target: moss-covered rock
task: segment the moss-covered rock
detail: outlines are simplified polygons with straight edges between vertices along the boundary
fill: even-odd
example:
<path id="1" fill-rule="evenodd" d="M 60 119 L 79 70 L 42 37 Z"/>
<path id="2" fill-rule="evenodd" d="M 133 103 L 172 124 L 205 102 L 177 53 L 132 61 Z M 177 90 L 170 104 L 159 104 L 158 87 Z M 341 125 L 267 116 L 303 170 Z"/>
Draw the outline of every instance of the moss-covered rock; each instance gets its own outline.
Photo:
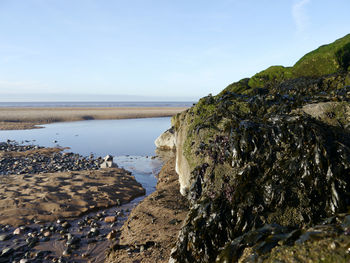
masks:
<path id="1" fill-rule="evenodd" d="M 262 87 L 279 83 L 288 79 L 303 77 L 318 77 L 339 72 L 349 71 L 350 62 L 350 34 L 328 45 L 324 45 L 302 57 L 293 67 L 273 66 L 255 75 L 250 79 L 248 84 L 250 88 Z"/>
<path id="2" fill-rule="evenodd" d="M 347 72 L 347 43 L 350 39 L 350 34 L 342 39 L 308 54 L 293 68 L 273 67 L 250 79 L 245 79 L 230 85 L 216 96 L 210 95 L 201 99 L 198 103 L 187 111 L 172 118 L 177 136 L 177 170 L 180 176 L 181 192 L 187 195 L 191 202 L 191 210 L 180 233 L 177 245 L 172 254 L 172 262 L 237 262 L 247 246 L 242 246 L 241 241 L 257 229 L 277 225 L 281 235 L 319 223 L 321 219 L 346 211 L 350 203 L 350 148 L 349 111 L 350 99 L 349 72 Z M 338 66 L 317 70 L 312 69 L 311 61 L 334 64 L 335 60 Z M 327 105 L 318 116 L 306 110 L 310 105 Z M 303 68 L 307 63 L 311 70 L 303 76 L 299 76 L 295 68 Z M 261 251 L 269 251 L 274 247 L 268 246 Z M 276 244 L 281 239 L 273 239 Z"/>

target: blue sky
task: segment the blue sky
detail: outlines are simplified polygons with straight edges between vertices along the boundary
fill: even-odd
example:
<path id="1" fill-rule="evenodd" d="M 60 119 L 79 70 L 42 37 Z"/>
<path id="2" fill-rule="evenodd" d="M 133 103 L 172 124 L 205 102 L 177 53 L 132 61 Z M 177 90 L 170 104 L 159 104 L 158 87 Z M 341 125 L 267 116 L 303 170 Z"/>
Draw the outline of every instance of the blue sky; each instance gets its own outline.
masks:
<path id="1" fill-rule="evenodd" d="M 0 101 L 57 100 L 196 100 L 210 93 L 216 94 L 229 84 L 242 78 L 251 76 L 271 65 L 291 66 L 304 54 L 320 46 L 350 33 L 349 0 L 171 0 L 0 0 Z"/>

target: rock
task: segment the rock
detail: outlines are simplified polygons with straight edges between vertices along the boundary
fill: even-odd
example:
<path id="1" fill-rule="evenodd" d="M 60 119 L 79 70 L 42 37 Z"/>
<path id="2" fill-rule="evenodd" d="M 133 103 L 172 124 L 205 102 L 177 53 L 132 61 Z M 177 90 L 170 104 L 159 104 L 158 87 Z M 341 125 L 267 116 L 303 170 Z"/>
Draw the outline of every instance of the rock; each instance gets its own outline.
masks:
<path id="1" fill-rule="evenodd" d="M 63 256 L 67 256 L 71 255 L 72 252 L 70 248 L 68 248 L 64 250 L 62 254 Z"/>
<path id="2" fill-rule="evenodd" d="M 155 143 L 156 147 L 165 150 L 174 150 L 176 147 L 176 140 L 174 128 L 172 127 L 159 136 L 155 141 Z"/>
<path id="3" fill-rule="evenodd" d="M 104 218 L 104 221 L 107 223 L 112 223 L 116 221 L 117 219 L 117 217 L 115 216 L 108 216 Z"/>
<path id="4" fill-rule="evenodd" d="M 67 221 L 63 222 L 61 225 L 64 229 L 67 229 L 71 227 L 71 224 Z"/>
<path id="5" fill-rule="evenodd" d="M 48 231 L 43 232 L 43 236 L 46 237 L 50 237 L 51 236 L 51 232 L 47 230 Z"/>
<path id="6" fill-rule="evenodd" d="M 293 242 L 296 234 L 291 234 L 288 239 L 281 239 L 289 230 L 318 224 L 325 218 L 347 212 L 350 205 L 349 193 L 350 185 L 350 141 L 349 124 L 350 87 L 348 87 L 350 58 L 350 34 L 328 46 L 324 46 L 305 56 L 293 67 L 271 67 L 249 79 L 244 79 L 230 85 L 217 96 L 209 95 L 203 98 L 193 107 L 173 117 L 172 121 L 176 136 L 176 171 L 179 175 L 180 190 L 189 200 L 191 208 L 179 234 L 177 245 L 172 254 L 172 261 L 177 262 L 237 262 L 244 251 L 249 258 L 246 262 L 262 261 L 260 257 L 276 246 L 284 243 Z M 254 232 L 254 230 L 277 224 L 284 229 L 277 237 L 270 231 L 271 239 L 265 238 L 264 232 Z M 244 247 L 258 235 L 266 241 L 256 246 L 258 253 L 249 245 L 245 251 Z M 299 237 L 303 245 L 315 236 L 319 239 L 318 230 Z M 325 247 L 335 247 L 331 244 Z M 250 244 L 260 242 L 256 240 Z"/>
<path id="7" fill-rule="evenodd" d="M 6 248 L 4 248 L 1 252 L 1 257 L 6 257 L 10 255 L 14 252 L 14 249 L 10 247 Z"/>
<path id="8" fill-rule="evenodd" d="M 109 155 L 108 155 L 106 156 L 105 156 L 102 163 L 101 162 L 100 168 L 106 168 L 119 167 L 114 163 L 113 162 L 113 156 Z"/>
<path id="9" fill-rule="evenodd" d="M 81 240 L 79 237 L 73 236 L 71 238 L 67 240 L 66 245 L 68 246 L 76 244 L 79 244 Z"/>
<path id="10" fill-rule="evenodd" d="M 9 240 L 12 236 L 13 235 L 7 234 L 1 234 L 0 237 L 0 241 L 4 241 Z"/>
<path id="11" fill-rule="evenodd" d="M 15 235 L 20 235 L 24 232 L 20 229 L 22 228 L 16 228 L 13 233 Z"/>
<path id="12" fill-rule="evenodd" d="M 117 231 L 115 230 L 113 230 L 107 234 L 107 239 L 112 240 L 110 239 L 115 239 L 117 235 Z"/>

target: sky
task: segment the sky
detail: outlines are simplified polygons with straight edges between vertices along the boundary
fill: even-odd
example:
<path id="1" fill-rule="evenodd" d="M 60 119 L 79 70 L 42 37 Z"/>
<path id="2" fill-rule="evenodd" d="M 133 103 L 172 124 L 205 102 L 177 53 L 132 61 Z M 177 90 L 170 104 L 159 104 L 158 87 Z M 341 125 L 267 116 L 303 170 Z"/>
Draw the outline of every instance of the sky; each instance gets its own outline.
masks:
<path id="1" fill-rule="evenodd" d="M 160 0 L 0 0 L 0 101 L 105 101 L 141 100 L 166 101 L 195 101 L 209 93 L 216 94 L 231 83 L 252 75 L 272 65 L 291 66 L 306 53 L 320 46 L 331 42 L 350 33 L 349 0 Z"/>

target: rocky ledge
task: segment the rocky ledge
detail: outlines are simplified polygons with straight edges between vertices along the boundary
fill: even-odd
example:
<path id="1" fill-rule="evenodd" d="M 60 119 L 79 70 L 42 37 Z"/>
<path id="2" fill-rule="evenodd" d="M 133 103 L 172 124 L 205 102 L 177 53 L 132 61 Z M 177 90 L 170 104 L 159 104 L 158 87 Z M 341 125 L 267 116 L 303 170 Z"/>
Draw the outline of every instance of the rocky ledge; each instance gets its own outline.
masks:
<path id="1" fill-rule="evenodd" d="M 323 46 L 305 56 L 292 67 L 275 66 L 261 72 L 249 79 L 244 79 L 229 86 L 216 96 L 210 95 L 201 99 L 195 106 L 173 118 L 176 141 L 176 171 L 178 172 L 181 192 L 190 201 L 190 211 L 183 225 L 169 262 L 305 262 L 308 254 L 312 257 L 320 256 L 328 262 L 349 262 L 349 219 L 348 210 L 350 200 L 350 34 L 330 44 Z"/>

